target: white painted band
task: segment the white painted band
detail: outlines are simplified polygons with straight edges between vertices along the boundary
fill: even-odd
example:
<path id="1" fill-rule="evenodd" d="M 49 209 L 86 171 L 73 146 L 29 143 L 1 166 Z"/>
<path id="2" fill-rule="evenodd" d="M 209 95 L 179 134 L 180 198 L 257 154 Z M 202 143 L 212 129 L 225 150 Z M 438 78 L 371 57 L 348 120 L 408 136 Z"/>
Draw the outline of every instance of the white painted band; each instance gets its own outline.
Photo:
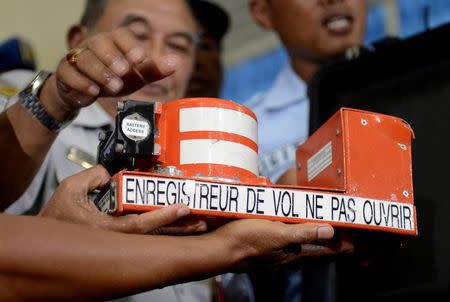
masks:
<path id="1" fill-rule="evenodd" d="M 165 206 L 177 203 L 187 204 L 191 209 L 258 216 L 262 215 L 297 220 L 311 220 L 319 222 L 334 222 L 349 225 L 364 226 L 385 231 L 396 230 L 401 232 L 416 233 L 415 210 L 413 205 L 404 203 L 353 196 L 349 196 L 327 192 L 286 189 L 232 184 L 210 183 L 212 182 L 141 176 L 125 175 L 122 182 L 122 204 L 144 206 Z"/>
<path id="2" fill-rule="evenodd" d="M 258 155 L 254 150 L 244 145 L 238 143 L 227 141 L 211 139 L 194 139 L 192 140 L 184 140 L 180 141 L 180 164 L 218 164 L 236 167 L 244 169 L 258 176 Z"/>
<path id="3" fill-rule="evenodd" d="M 186 108 L 180 109 L 180 124 L 179 126 L 180 132 L 199 131 L 217 131 L 235 134 L 243 136 L 253 141 L 257 144 L 258 141 L 257 122 L 254 118 L 242 112 L 228 109 L 212 107 L 195 107 L 191 108 Z"/>

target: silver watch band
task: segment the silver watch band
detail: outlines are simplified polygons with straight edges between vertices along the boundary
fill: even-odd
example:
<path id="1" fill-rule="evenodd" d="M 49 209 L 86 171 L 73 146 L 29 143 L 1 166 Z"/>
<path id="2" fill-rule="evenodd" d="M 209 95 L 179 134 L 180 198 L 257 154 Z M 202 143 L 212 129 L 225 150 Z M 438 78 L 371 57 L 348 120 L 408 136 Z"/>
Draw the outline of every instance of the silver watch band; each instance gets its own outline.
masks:
<path id="1" fill-rule="evenodd" d="M 63 123 L 57 120 L 47 113 L 45 109 L 42 105 L 38 98 L 39 93 L 43 85 L 48 78 L 52 73 L 45 71 L 40 71 L 34 78 L 26 88 L 19 93 L 19 103 L 25 108 L 43 125 L 48 129 L 53 132 L 57 132 L 63 129 L 63 128 L 67 123 Z"/>
<path id="2" fill-rule="evenodd" d="M 53 132 L 57 132 L 62 129 L 63 124 L 52 117 L 46 112 L 44 108 L 41 104 L 37 97 L 22 90 L 19 95 L 19 101 L 21 105 L 25 108 L 43 125 L 48 129 Z"/>

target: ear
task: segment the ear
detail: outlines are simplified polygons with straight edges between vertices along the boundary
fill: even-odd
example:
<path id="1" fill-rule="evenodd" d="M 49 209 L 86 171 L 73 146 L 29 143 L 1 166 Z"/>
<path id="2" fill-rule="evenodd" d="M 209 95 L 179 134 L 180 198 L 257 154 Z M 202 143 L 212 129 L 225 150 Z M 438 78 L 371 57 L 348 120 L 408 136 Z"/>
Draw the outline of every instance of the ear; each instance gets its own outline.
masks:
<path id="1" fill-rule="evenodd" d="M 88 34 L 88 31 L 86 27 L 78 24 L 76 25 L 72 25 L 67 33 L 66 37 L 66 41 L 69 48 L 70 49 L 80 47 L 80 45 L 86 38 Z"/>
<path id="2" fill-rule="evenodd" d="M 272 29 L 273 27 L 271 16 L 271 13 L 269 5 L 268 0 L 251 0 L 249 4 L 249 8 L 252 15 L 255 21 L 261 26 L 266 29 Z"/>

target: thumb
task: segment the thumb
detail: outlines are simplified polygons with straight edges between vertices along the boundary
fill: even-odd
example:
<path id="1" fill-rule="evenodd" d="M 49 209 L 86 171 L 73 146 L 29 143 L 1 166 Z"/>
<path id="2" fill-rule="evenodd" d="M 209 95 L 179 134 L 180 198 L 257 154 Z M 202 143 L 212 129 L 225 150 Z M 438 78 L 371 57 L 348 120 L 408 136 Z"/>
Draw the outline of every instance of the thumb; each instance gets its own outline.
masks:
<path id="1" fill-rule="evenodd" d="M 100 188 L 104 186 L 109 182 L 111 177 L 107 171 L 103 166 L 99 165 L 97 165 L 80 173 L 77 175 L 80 179 L 80 182 L 86 184 L 88 192 L 90 192 L 96 189 Z"/>
<path id="2" fill-rule="evenodd" d="M 109 182 L 110 176 L 106 169 L 99 165 L 94 167 L 83 171 L 67 178 L 63 182 L 67 187 L 72 188 L 77 188 L 79 192 L 88 193 L 94 190 L 104 186 Z"/>
<path id="3" fill-rule="evenodd" d="M 334 234 L 334 230 L 332 226 L 327 224 L 321 224 L 305 223 L 303 224 L 296 224 L 288 225 L 288 229 L 287 238 L 291 241 L 290 244 L 302 244 L 311 243 L 319 241 L 324 241 L 333 238 Z"/>

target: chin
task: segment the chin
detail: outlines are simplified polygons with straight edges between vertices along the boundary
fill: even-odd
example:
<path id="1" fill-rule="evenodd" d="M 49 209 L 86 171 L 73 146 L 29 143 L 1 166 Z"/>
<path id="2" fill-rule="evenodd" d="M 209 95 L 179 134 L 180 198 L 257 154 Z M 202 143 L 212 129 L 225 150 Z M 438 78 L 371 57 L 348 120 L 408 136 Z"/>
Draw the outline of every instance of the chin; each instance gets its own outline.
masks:
<path id="1" fill-rule="evenodd" d="M 330 57 L 341 55 L 348 49 L 353 47 L 362 45 L 362 42 L 354 42 L 353 40 L 349 39 L 350 40 L 340 41 L 336 41 L 329 43 L 325 49 L 323 49 L 323 53 Z"/>

